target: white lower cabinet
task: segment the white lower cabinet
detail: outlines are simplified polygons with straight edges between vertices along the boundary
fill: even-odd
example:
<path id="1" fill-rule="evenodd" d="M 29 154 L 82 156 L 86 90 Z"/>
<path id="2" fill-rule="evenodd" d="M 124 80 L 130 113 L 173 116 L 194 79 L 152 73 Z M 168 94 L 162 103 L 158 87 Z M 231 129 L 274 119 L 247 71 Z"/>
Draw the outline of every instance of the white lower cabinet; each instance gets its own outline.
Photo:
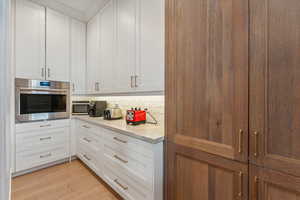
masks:
<path id="1" fill-rule="evenodd" d="M 17 173 L 57 161 L 61 160 L 65 158 L 69 157 L 69 142 L 70 120 L 58 120 L 56 121 L 51 121 L 28 123 L 20 124 L 16 124 L 16 171 Z"/>
<path id="2" fill-rule="evenodd" d="M 145 142 L 141 140 L 130 137 L 117 132 L 76 119 L 76 128 L 73 130 L 77 136 L 77 157 L 81 160 L 97 174 L 126 200 L 163 200 L 163 143 L 153 144 Z"/>

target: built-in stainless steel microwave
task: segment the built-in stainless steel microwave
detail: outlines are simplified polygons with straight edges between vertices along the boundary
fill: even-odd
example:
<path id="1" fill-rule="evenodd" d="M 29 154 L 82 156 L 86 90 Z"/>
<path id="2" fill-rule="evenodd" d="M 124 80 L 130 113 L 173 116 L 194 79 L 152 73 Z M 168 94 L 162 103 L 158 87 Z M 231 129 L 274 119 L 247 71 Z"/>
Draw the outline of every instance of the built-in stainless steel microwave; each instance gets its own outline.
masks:
<path id="1" fill-rule="evenodd" d="M 70 84 L 67 82 L 47 81 L 22 79 L 17 78 L 15 81 L 15 88 L 16 86 L 15 95 L 16 101 L 15 105 L 16 115 L 16 121 L 19 122 L 37 121 L 42 120 L 61 119 L 70 118 Z"/>

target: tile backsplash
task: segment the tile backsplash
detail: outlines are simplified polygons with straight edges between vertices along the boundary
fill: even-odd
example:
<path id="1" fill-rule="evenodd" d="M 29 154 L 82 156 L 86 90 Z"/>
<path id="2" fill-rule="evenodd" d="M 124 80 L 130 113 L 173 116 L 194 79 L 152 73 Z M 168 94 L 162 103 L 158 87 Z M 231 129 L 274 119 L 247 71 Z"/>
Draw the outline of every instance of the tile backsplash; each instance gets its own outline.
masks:
<path id="1" fill-rule="evenodd" d="M 92 97 L 74 96 L 73 95 L 72 100 L 99 100 L 99 101 L 103 100 L 107 101 L 108 105 L 108 107 L 112 107 L 116 104 L 118 104 L 121 109 L 123 110 L 125 116 L 125 114 L 126 110 L 137 107 L 142 109 L 147 108 L 150 112 L 158 121 L 160 125 L 164 125 L 164 105 L 165 97 L 163 96 L 111 96 L 107 97 L 103 96 L 97 97 L 94 96 Z"/>

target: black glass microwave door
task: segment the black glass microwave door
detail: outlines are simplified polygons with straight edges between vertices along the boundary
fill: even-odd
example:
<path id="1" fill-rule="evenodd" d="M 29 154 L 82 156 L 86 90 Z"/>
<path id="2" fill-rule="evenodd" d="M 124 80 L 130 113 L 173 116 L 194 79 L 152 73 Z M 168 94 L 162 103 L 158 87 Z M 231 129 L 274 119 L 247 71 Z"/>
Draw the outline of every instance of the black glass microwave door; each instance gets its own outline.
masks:
<path id="1" fill-rule="evenodd" d="M 50 94 L 21 94 L 20 97 L 20 114 L 27 114 L 44 113 L 65 112 L 66 112 L 66 95 L 62 95 L 54 94 L 56 95 Z"/>
<path id="2" fill-rule="evenodd" d="M 88 110 L 89 106 L 85 104 L 79 105 L 80 104 L 76 104 L 74 105 L 73 106 L 73 113 L 88 113 Z"/>

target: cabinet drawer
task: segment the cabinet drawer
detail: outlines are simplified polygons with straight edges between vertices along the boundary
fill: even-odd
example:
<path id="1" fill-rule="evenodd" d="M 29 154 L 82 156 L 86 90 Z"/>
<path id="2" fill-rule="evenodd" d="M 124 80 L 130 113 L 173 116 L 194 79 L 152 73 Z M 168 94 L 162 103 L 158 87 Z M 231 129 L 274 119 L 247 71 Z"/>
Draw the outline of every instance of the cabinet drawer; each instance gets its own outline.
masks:
<path id="1" fill-rule="evenodd" d="M 36 150 L 47 147 L 51 147 L 60 144 L 64 144 L 68 142 L 69 141 L 68 136 L 69 138 L 69 128 L 58 128 L 56 129 L 47 129 L 43 131 L 34 131 L 26 133 L 25 132 L 21 134 L 16 134 L 16 152 L 18 152 L 30 150 Z"/>
<path id="2" fill-rule="evenodd" d="M 152 196 L 153 195 L 151 192 L 147 191 L 140 185 L 136 182 L 135 181 L 125 177 L 119 173 L 116 173 L 110 170 L 110 168 L 106 166 L 104 166 L 103 176 L 104 180 L 126 200 L 148 200 L 153 199 Z"/>
<path id="3" fill-rule="evenodd" d="M 95 133 L 93 134 L 97 135 L 101 136 L 101 127 L 93 125 L 93 124 L 88 123 L 80 121 L 77 122 L 79 122 L 77 126 L 80 132 L 83 133 L 89 132 L 91 133 Z"/>
<path id="4" fill-rule="evenodd" d="M 97 152 L 100 150 L 101 146 L 101 137 L 100 137 L 93 133 L 88 131 L 82 132 L 84 131 L 80 131 L 77 136 L 77 142 L 79 146 L 81 144 L 87 146 L 87 148 L 91 149 L 92 151 Z"/>
<path id="5" fill-rule="evenodd" d="M 147 157 L 149 158 L 153 158 L 152 145 L 152 144 L 146 142 L 121 134 L 105 129 L 102 130 L 103 134 L 103 137 L 106 141 L 107 145 L 114 149 L 118 149 L 123 152 L 124 151 L 132 151 Z"/>
<path id="6" fill-rule="evenodd" d="M 104 163 L 114 169 L 120 171 L 124 174 L 131 178 L 144 187 L 146 187 L 150 190 L 154 189 L 153 188 L 153 173 L 154 169 L 153 167 L 153 163 L 151 159 L 145 159 L 141 156 L 137 154 L 131 153 L 133 154 L 127 154 L 123 152 L 114 151 L 106 146 L 104 148 Z"/>
<path id="7" fill-rule="evenodd" d="M 16 154 L 16 171 L 18 172 L 45 164 L 63 159 L 68 157 L 69 154 L 68 145 L 57 145 L 57 146 L 50 148 L 45 148 L 38 151 L 37 150 L 20 152 Z"/>
<path id="8" fill-rule="evenodd" d="M 16 133 L 20 133 L 25 132 L 38 130 L 41 131 L 48 129 L 57 128 L 65 127 L 69 127 L 70 125 L 70 120 L 68 119 L 64 120 L 54 120 L 38 122 L 26 123 L 16 124 Z"/>
<path id="9" fill-rule="evenodd" d="M 77 153 L 77 157 L 82 161 L 91 169 L 98 175 L 102 177 L 102 170 L 100 162 L 99 155 L 94 152 L 92 152 L 87 149 L 83 146 L 78 146 Z"/>

